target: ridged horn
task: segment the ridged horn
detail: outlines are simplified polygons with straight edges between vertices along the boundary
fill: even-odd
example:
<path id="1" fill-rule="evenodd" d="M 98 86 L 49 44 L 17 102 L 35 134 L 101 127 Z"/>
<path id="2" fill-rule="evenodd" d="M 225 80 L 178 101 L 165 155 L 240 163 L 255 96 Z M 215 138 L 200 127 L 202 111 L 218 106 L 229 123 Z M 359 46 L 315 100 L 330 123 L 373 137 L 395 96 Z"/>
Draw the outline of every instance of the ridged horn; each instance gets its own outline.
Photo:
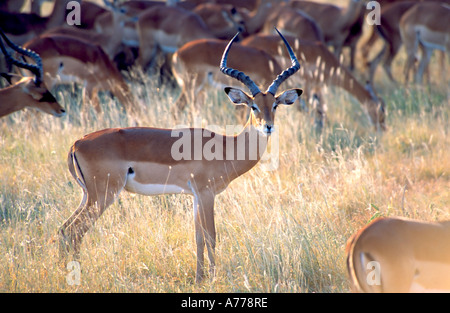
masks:
<path id="1" fill-rule="evenodd" d="M 297 72 L 300 68 L 300 64 L 297 59 L 292 49 L 287 41 L 283 35 L 279 32 L 277 28 L 275 28 L 275 29 L 280 36 L 284 42 L 288 51 L 292 63 L 291 67 L 290 67 L 285 70 L 279 75 L 276 78 L 268 88 L 266 92 L 270 92 L 271 94 L 275 96 L 277 90 L 282 83 L 291 76 Z"/>
<path id="2" fill-rule="evenodd" d="M 253 97 L 259 93 L 260 93 L 260 90 L 256 84 L 244 73 L 240 71 L 227 67 L 227 60 L 229 51 L 231 47 L 231 46 L 239 34 L 239 31 L 231 40 L 226 47 L 221 60 L 220 65 L 220 71 L 226 75 L 236 79 L 241 82 L 247 87 L 248 87 Z"/>
<path id="3" fill-rule="evenodd" d="M 7 45 L 17 52 L 22 54 L 31 58 L 35 61 L 36 65 L 31 64 L 20 61 L 15 59 L 9 54 L 4 45 L 2 40 L 0 40 L 0 47 L 5 56 L 5 59 L 9 62 L 17 66 L 28 70 L 32 72 L 35 76 L 35 81 L 36 85 L 40 85 L 42 81 L 43 75 L 43 70 L 42 61 L 39 55 L 33 51 L 29 50 L 17 45 L 10 40 L 4 33 L 0 28 L 0 34 Z"/>

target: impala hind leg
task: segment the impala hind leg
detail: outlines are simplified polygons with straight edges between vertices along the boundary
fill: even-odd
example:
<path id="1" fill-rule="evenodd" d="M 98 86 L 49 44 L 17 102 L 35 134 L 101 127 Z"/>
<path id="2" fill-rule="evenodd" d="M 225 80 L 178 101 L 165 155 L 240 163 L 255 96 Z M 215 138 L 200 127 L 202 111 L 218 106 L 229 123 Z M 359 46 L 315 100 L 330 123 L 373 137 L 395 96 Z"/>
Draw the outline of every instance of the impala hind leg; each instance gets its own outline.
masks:
<path id="1" fill-rule="evenodd" d="M 94 178 L 90 181 L 94 183 L 84 185 L 83 181 L 76 179 L 83 189 L 84 194 L 83 199 L 80 205 L 68 219 L 64 223 L 59 230 L 60 240 L 60 252 L 66 256 L 69 252 L 73 252 L 75 256 L 79 256 L 81 243 L 83 237 L 86 233 L 95 223 L 103 213 L 107 207 L 111 205 L 125 185 L 126 179 L 126 175 L 112 178 L 109 174 L 108 176 L 103 179 Z"/>

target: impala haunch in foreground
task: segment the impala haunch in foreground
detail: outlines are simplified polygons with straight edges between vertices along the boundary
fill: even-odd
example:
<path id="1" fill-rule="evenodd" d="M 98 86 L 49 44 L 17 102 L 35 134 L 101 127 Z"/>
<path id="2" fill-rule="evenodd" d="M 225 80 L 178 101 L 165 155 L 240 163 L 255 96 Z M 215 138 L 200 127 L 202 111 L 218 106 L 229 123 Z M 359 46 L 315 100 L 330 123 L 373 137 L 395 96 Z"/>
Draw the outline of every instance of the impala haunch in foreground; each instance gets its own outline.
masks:
<path id="1" fill-rule="evenodd" d="M 210 272 L 214 274 L 215 262 L 214 252 L 215 248 L 214 201 L 215 196 L 227 188 L 229 183 L 255 166 L 259 161 L 266 148 L 269 135 L 274 131 L 274 117 L 277 106 L 281 104 L 291 105 L 301 94 L 303 90 L 297 89 L 287 90 L 279 95 L 275 95 L 279 85 L 298 70 L 300 66 L 290 46 L 280 33 L 290 53 L 292 66 L 284 71 L 275 79 L 266 92 L 261 92 L 254 82 L 242 72 L 227 67 L 228 53 L 236 36 L 230 42 L 224 52 L 220 65 L 223 73 L 238 80 L 250 89 L 251 96 L 239 89 L 228 87 L 224 90 L 233 103 L 246 105 L 253 110 L 243 130 L 237 135 L 227 136 L 199 128 L 171 129 L 147 128 L 124 128 L 106 129 L 89 134 L 74 143 L 70 150 L 68 157 L 69 170 L 83 190 L 84 195 L 80 206 L 62 226 L 60 230 L 62 253 L 67 252 L 70 247 L 78 254 L 83 236 L 108 206 L 112 204 L 122 190 L 147 195 L 182 193 L 194 196 L 195 235 L 197 247 L 197 262 L 196 281 L 200 282 L 204 276 L 204 247 L 206 243 L 210 264 Z M 179 140 L 185 141 L 186 137 L 191 148 L 185 156 L 187 146 L 183 147 L 182 157 L 180 158 Z M 209 151 L 214 153 L 212 158 L 198 151 Z"/>
<path id="2" fill-rule="evenodd" d="M 378 218 L 360 230 L 349 239 L 346 250 L 347 258 L 347 267 L 350 279 L 355 291 L 368 292 L 450 292 L 450 221 L 438 222 L 424 222 L 400 218 Z"/>
<path id="3" fill-rule="evenodd" d="M 6 62 L 29 71 L 35 76 L 25 77 L 13 74 L 2 74 L 2 76 L 7 77 L 12 85 L 0 90 L 0 118 L 25 108 L 33 108 L 58 117 L 64 116 L 66 112 L 60 105 L 54 97 L 48 90 L 43 81 L 43 72 L 42 61 L 39 55 L 33 51 L 21 47 L 11 42 L 7 36 L 0 30 L 0 49 L 5 56 Z M 34 60 L 35 64 L 31 64 L 15 59 L 9 53 L 3 43 L 3 39 L 7 45 L 15 51 Z"/>

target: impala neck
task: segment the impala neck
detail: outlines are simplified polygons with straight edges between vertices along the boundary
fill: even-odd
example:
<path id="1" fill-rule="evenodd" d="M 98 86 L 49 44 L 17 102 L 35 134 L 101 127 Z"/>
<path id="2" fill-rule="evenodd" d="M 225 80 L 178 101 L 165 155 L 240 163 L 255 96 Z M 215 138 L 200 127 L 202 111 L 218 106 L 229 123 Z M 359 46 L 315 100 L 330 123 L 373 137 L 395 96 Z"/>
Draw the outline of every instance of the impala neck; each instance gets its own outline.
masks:
<path id="1" fill-rule="evenodd" d="M 0 117 L 5 116 L 17 111 L 21 110 L 26 107 L 27 99 L 23 99 L 23 93 L 21 89 L 20 85 L 14 85 L 0 90 L 0 94 L 3 99 L 8 99 L 7 101 L 3 101 L 0 105 Z"/>
<path id="2" fill-rule="evenodd" d="M 269 137 L 257 128 L 257 123 L 253 112 L 250 112 L 249 118 L 243 130 L 233 138 L 234 142 L 234 157 L 232 163 L 233 169 L 236 173 L 239 176 L 253 168 L 260 160 L 267 148 Z M 241 157 L 245 154 L 245 158 Z"/>
<path id="3" fill-rule="evenodd" d="M 345 90 L 349 93 L 353 95 L 360 103 L 365 103 L 368 101 L 375 100 L 371 96 L 370 92 L 368 92 L 360 82 L 349 72 L 345 66 L 339 66 L 340 71 L 340 75 L 336 75 L 336 71 L 331 79 L 334 85 L 340 87 Z"/>
<path id="4" fill-rule="evenodd" d="M 112 20 L 112 25 L 113 27 L 104 33 L 110 37 L 105 46 L 104 49 L 109 55 L 111 59 L 119 52 L 121 48 L 120 46 L 122 42 L 122 38 L 124 37 L 125 24 L 127 17 L 124 13 L 116 12 L 111 10 Z"/>
<path id="5" fill-rule="evenodd" d="M 262 28 L 264 23 L 269 15 L 273 10 L 273 5 L 271 1 L 265 0 L 267 1 L 261 0 L 255 12 L 253 12 L 245 24 L 247 32 L 251 34 L 255 33 Z"/>

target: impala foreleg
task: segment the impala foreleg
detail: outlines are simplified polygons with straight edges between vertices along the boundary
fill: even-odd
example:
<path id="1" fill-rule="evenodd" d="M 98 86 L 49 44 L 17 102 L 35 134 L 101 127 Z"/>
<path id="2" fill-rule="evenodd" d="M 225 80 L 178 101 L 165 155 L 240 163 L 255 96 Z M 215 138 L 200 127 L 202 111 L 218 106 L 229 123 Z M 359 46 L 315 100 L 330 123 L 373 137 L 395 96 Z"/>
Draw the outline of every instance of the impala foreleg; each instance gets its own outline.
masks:
<path id="1" fill-rule="evenodd" d="M 207 189 L 206 190 L 194 193 L 194 210 L 195 230 L 195 234 L 197 249 L 197 262 L 196 281 L 201 282 L 204 277 L 204 251 L 205 243 L 207 248 L 209 261 L 210 261 L 210 272 L 211 278 L 214 277 L 215 271 L 215 254 L 216 236 L 214 218 L 214 194 L 211 190 Z"/>

